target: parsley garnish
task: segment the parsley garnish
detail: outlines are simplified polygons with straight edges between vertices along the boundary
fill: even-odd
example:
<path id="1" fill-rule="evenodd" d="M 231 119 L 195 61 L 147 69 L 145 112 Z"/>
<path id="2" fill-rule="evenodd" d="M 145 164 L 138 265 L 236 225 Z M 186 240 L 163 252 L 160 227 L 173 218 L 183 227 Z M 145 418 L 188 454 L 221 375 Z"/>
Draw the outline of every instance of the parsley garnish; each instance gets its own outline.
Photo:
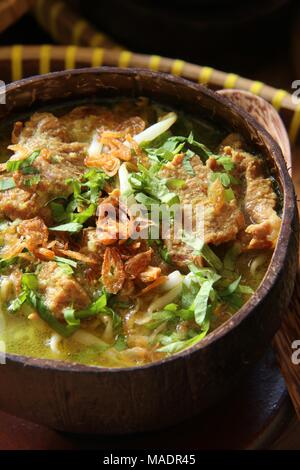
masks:
<path id="1" fill-rule="evenodd" d="M 192 176 L 195 176 L 195 172 L 190 162 L 191 158 L 195 156 L 195 154 L 189 150 L 188 150 L 184 156 L 182 164 L 183 167 L 188 174 Z"/>
<path id="2" fill-rule="evenodd" d="M 15 188 L 16 186 L 14 179 L 15 178 L 10 177 L 7 177 L 0 179 L 0 191 L 4 191 L 10 189 Z"/>
<path id="3" fill-rule="evenodd" d="M 6 163 L 6 169 L 8 172 L 12 172 L 20 170 L 23 174 L 31 174 L 38 173 L 38 170 L 32 166 L 33 163 L 40 154 L 40 150 L 36 150 L 30 155 L 26 158 L 21 160 L 11 160 Z"/>
<path id="4" fill-rule="evenodd" d="M 141 203 L 147 206 L 159 203 L 166 204 L 169 206 L 179 202 L 179 197 L 168 189 L 167 184 L 167 180 L 157 177 L 157 172 L 160 167 L 153 165 L 149 170 L 142 165 L 140 163 L 138 166 L 139 171 L 135 173 L 130 173 L 129 180 L 134 191 L 136 200 Z"/>

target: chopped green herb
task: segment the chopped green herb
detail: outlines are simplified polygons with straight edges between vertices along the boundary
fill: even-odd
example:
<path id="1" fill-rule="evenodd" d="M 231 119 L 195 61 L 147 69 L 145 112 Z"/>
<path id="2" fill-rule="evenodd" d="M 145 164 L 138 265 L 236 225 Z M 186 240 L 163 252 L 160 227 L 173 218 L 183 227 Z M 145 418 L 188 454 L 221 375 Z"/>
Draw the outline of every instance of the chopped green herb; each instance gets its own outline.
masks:
<path id="1" fill-rule="evenodd" d="M 27 292 L 23 290 L 22 290 L 18 296 L 12 301 L 10 303 L 7 309 L 9 313 L 14 313 L 19 310 L 24 303 L 27 299 Z"/>
<path id="2" fill-rule="evenodd" d="M 226 188 L 230 186 L 231 181 L 230 176 L 228 173 L 214 172 L 210 174 L 210 181 L 213 182 L 219 179 L 224 187 Z"/>
<path id="3" fill-rule="evenodd" d="M 185 144 L 184 141 L 177 140 L 173 137 L 171 137 L 171 132 L 166 132 L 160 136 L 156 139 L 150 142 L 144 142 L 140 145 L 142 149 L 146 152 L 151 160 L 158 162 L 162 162 L 171 161 L 175 155 L 179 153 Z"/>
<path id="4" fill-rule="evenodd" d="M 71 222 L 66 224 L 65 224 L 54 227 L 50 227 L 49 230 L 56 231 L 64 231 L 68 232 L 75 233 L 79 232 L 83 228 L 82 224 L 75 222 Z"/>
<path id="5" fill-rule="evenodd" d="M 15 311 L 15 309 L 19 309 L 23 304 L 23 303 L 27 302 L 36 309 L 40 317 L 54 330 L 62 336 L 67 337 L 74 333 L 77 329 L 79 325 L 65 325 L 55 318 L 46 306 L 44 302 L 40 296 L 36 291 L 38 286 L 37 279 L 34 273 L 22 274 L 22 290 L 18 298 L 9 305 L 8 310 L 11 311 Z"/>
<path id="6" fill-rule="evenodd" d="M 115 340 L 114 348 L 118 351 L 122 351 L 128 348 L 127 342 L 125 336 L 121 335 L 118 335 L 116 342 Z"/>
<path id="7" fill-rule="evenodd" d="M 208 312 L 208 300 L 215 281 L 214 279 L 210 279 L 210 280 L 205 281 L 202 285 L 194 301 L 193 306 L 195 316 L 195 320 L 198 325 L 201 326 L 205 319 Z"/>
<path id="8" fill-rule="evenodd" d="M 141 192 L 135 194 L 135 198 L 138 203 L 146 206 L 147 207 L 151 206 L 152 205 L 157 204 L 159 203 L 158 199 L 156 199 L 145 194 Z"/>
<path id="9" fill-rule="evenodd" d="M 13 258 L 5 259 L 0 259 L 0 270 L 5 268 L 13 264 L 17 261 L 17 257 L 11 257 Z"/>
<path id="10" fill-rule="evenodd" d="M 228 173 L 224 172 L 212 172 L 210 176 L 210 181 L 213 182 L 217 179 L 220 179 L 221 182 L 224 187 L 227 188 L 231 185 L 236 185 L 240 184 L 240 180 L 239 180 L 233 176 Z"/>
<path id="11" fill-rule="evenodd" d="M 213 155 L 213 154 L 204 144 L 199 142 L 194 139 L 193 135 L 192 131 L 187 139 L 187 143 L 189 144 L 190 148 L 190 149 L 196 153 L 206 161 L 209 157 Z"/>
<path id="12" fill-rule="evenodd" d="M 77 267 L 77 262 L 73 260 L 66 258 L 58 256 L 56 256 L 55 255 L 54 260 L 60 263 L 61 264 L 65 264 L 75 268 Z"/>
<path id="13" fill-rule="evenodd" d="M 232 189 L 233 188 L 228 188 L 224 190 L 225 198 L 226 201 L 229 202 L 230 202 L 230 201 L 235 199 L 235 195 Z"/>
<path id="14" fill-rule="evenodd" d="M 76 318 L 75 317 L 75 311 L 73 307 L 66 307 L 63 311 L 65 321 L 66 321 L 68 325 L 73 326 L 79 326 L 80 324 L 80 319 Z"/>
<path id="15" fill-rule="evenodd" d="M 196 155 L 193 152 L 189 151 L 188 150 L 183 159 L 182 165 L 185 170 L 189 175 L 194 176 L 195 176 L 195 173 L 193 168 L 190 162 L 191 158 Z"/>
<path id="16" fill-rule="evenodd" d="M 238 289 L 237 287 L 238 292 L 240 292 L 242 294 L 250 295 L 254 293 L 254 290 L 249 286 L 239 284 Z"/>
<path id="17" fill-rule="evenodd" d="M 36 294 L 34 294 L 31 299 L 31 303 L 35 309 L 36 308 L 38 312 L 40 317 L 54 330 L 59 334 L 64 337 L 68 337 L 72 335 L 79 327 L 79 325 L 71 325 L 69 324 L 65 325 L 55 318 L 46 306 L 42 299 Z"/>
<path id="18" fill-rule="evenodd" d="M 163 323 L 171 321 L 175 321 L 177 318 L 176 314 L 173 313 L 175 312 L 169 311 L 164 309 L 164 310 L 152 313 L 151 319 L 146 325 L 148 329 L 153 330 L 155 329 Z"/>
<path id="19" fill-rule="evenodd" d="M 37 175 L 24 179 L 24 185 L 29 187 L 37 185 L 39 183 L 41 179 L 40 175 Z"/>
<path id="20" fill-rule="evenodd" d="M 74 274 L 73 268 L 68 264 L 62 263 L 63 262 L 58 262 L 58 265 L 63 274 L 70 276 Z"/>
<path id="21" fill-rule="evenodd" d="M 67 179 L 66 183 L 72 186 L 74 202 L 74 206 L 79 210 L 88 205 L 96 204 L 99 198 L 100 193 L 102 190 L 105 184 L 109 179 L 105 172 L 99 169 L 91 169 L 83 175 L 82 180 L 80 181 L 76 179 Z"/>
<path id="22" fill-rule="evenodd" d="M 21 281 L 22 289 L 19 295 L 9 304 L 8 309 L 9 312 L 15 312 L 20 309 L 23 304 L 31 298 L 31 291 L 36 289 L 37 287 L 37 279 L 35 274 L 29 273 L 23 273 Z"/>
<path id="23" fill-rule="evenodd" d="M 13 177 L 5 177 L 1 179 L 0 180 L 0 191 L 3 191 L 11 189 L 16 187 L 16 185 Z"/>
<path id="24" fill-rule="evenodd" d="M 172 264 L 172 259 L 170 254 L 166 246 L 162 246 L 164 247 L 159 247 L 159 253 L 162 259 L 168 264 Z"/>
<path id="25" fill-rule="evenodd" d="M 23 174 L 27 174 L 36 173 L 39 171 L 37 169 L 32 167 L 32 165 L 35 160 L 39 155 L 40 154 L 40 150 L 35 150 L 31 155 L 24 159 L 20 160 L 11 160 L 6 163 L 6 168 L 8 172 L 12 172 L 16 171 L 21 170 Z"/>
<path id="26" fill-rule="evenodd" d="M 169 206 L 179 202 L 179 197 L 174 193 L 170 193 L 165 180 L 156 176 L 157 171 L 159 168 L 155 165 L 148 169 L 141 165 L 138 165 L 139 171 L 135 173 L 131 173 L 129 177 L 129 181 L 134 191 L 136 200 L 141 203 L 147 206 L 160 202 Z"/>
<path id="27" fill-rule="evenodd" d="M 166 183 L 168 188 L 173 190 L 180 189 L 184 186 L 186 185 L 186 184 L 185 180 L 176 178 L 169 178 Z"/>
<path id="28" fill-rule="evenodd" d="M 106 309 L 107 303 L 107 296 L 104 292 L 98 299 L 93 302 L 85 309 L 77 311 L 75 316 L 80 319 L 85 318 L 103 313 L 103 314 L 107 313 L 109 314 L 107 307 Z"/>
<path id="29" fill-rule="evenodd" d="M 172 312 L 176 311 L 178 309 L 178 305 L 173 303 L 169 304 L 164 307 L 164 311 L 165 310 Z"/>
<path id="30" fill-rule="evenodd" d="M 71 216 L 72 222 L 83 224 L 91 217 L 96 214 L 96 205 L 94 204 L 90 204 L 86 209 L 81 212 L 80 212 Z"/>
<path id="31" fill-rule="evenodd" d="M 27 288 L 33 290 L 34 290 L 37 288 L 38 284 L 37 278 L 35 274 L 31 273 L 24 273 L 22 276 L 22 286 L 23 288 Z"/>
<path id="32" fill-rule="evenodd" d="M 186 339 L 188 340 L 183 340 L 175 341 L 170 343 L 165 346 L 160 347 L 157 351 L 160 352 L 168 353 L 169 354 L 173 354 L 179 352 L 192 346 L 196 344 L 202 339 L 206 336 L 207 333 L 209 328 L 209 324 L 207 324 L 204 330 L 200 333 L 192 338 Z"/>
<path id="33" fill-rule="evenodd" d="M 230 156 L 226 156 L 220 155 L 222 156 L 214 155 L 214 157 L 217 161 L 218 165 L 221 165 L 227 171 L 231 171 L 235 168 L 235 164 Z"/>
<path id="34" fill-rule="evenodd" d="M 184 282 L 182 289 L 181 300 L 181 304 L 184 309 L 190 309 L 199 290 L 199 282 L 191 282 L 189 286 L 187 286 Z"/>
<path id="35" fill-rule="evenodd" d="M 63 205 L 54 201 L 50 203 L 50 206 L 52 214 L 53 217 L 56 222 L 63 222 L 66 218 L 67 217 L 65 209 Z"/>
<path id="36" fill-rule="evenodd" d="M 239 277 L 230 284 L 228 285 L 226 289 L 219 293 L 221 297 L 226 297 L 234 293 L 237 289 L 240 283 L 241 277 L 240 275 Z"/>
<path id="37" fill-rule="evenodd" d="M 193 248 L 196 255 L 202 255 L 207 262 L 214 268 L 218 271 L 222 270 L 223 265 L 220 259 L 213 251 L 209 246 L 204 243 L 201 239 L 186 233 L 184 233 L 182 239 L 185 243 Z"/>

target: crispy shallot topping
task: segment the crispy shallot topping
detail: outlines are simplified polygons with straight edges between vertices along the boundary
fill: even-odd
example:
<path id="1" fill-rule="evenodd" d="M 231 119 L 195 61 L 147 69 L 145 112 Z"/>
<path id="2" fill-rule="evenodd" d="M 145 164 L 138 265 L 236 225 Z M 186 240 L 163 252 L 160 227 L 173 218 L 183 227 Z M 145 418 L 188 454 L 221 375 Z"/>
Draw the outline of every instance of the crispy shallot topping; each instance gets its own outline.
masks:
<path id="1" fill-rule="evenodd" d="M 151 261 L 152 254 L 152 250 L 151 247 L 148 251 L 141 253 L 139 253 L 129 259 L 125 264 L 125 272 L 128 277 L 132 279 L 136 278 L 137 276 L 146 270 L 149 265 Z"/>
<path id="2" fill-rule="evenodd" d="M 118 249 L 114 247 L 107 247 L 105 251 L 104 256 L 102 267 L 102 278 L 103 284 L 108 293 L 116 294 L 120 291 L 124 283 L 125 279 L 125 273 L 123 263 Z"/>

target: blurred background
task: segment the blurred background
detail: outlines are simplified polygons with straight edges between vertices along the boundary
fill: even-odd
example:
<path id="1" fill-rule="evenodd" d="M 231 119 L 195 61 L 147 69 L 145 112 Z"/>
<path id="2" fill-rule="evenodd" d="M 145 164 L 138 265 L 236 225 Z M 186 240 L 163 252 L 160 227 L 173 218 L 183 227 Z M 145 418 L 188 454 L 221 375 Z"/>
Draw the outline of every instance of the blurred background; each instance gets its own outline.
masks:
<path id="1" fill-rule="evenodd" d="M 160 55 L 177 58 L 227 71 L 245 75 L 256 80 L 265 80 L 273 86 L 289 88 L 291 80 L 300 76 L 300 5 L 298 0 L 161 0 L 157 1 L 145 0 L 66 0 L 71 10 L 81 18 L 87 19 L 96 30 L 105 33 L 117 43 L 134 52 Z M 21 0 L 0 0 L 0 7 L 6 3 L 15 3 L 16 17 L 21 4 L 31 3 L 33 8 L 16 20 L 0 34 L 0 45 L 16 44 L 71 43 L 71 39 L 60 30 L 60 39 L 51 29 L 52 18 L 45 13 L 54 0 L 39 1 Z M 63 20 L 68 23 L 68 16 Z"/>

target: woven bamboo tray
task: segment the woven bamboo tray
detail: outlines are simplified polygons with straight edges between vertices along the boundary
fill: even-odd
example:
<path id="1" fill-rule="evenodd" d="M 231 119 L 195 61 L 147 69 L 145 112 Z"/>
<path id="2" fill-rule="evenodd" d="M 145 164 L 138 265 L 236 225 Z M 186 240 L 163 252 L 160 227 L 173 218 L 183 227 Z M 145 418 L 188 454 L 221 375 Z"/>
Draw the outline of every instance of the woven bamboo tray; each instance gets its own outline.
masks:
<path id="1" fill-rule="evenodd" d="M 155 56 L 136 54 L 125 50 L 71 46 L 54 46 L 50 45 L 34 46 L 16 46 L 0 47 L 0 79 L 9 82 L 33 75 L 74 68 L 104 65 L 126 67 L 141 67 L 171 73 L 204 84 L 213 89 L 232 88 L 237 88 L 250 91 L 267 99 L 279 112 L 289 132 L 291 142 L 296 143 L 299 137 L 300 117 L 300 107 L 294 104 L 291 96 L 286 91 L 273 88 L 263 83 L 247 79 L 233 74 L 229 74 L 204 66 L 200 66 L 178 60 Z M 300 416 L 300 407 L 298 377 L 298 366 L 292 364 L 290 359 L 293 352 L 291 345 L 294 339 L 300 339 L 300 293 L 300 286 L 299 279 L 297 279 L 295 292 L 282 327 L 274 339 L 274 348 L 277 352 L 279 365 L 285 378 L 298 416 Z M 300 147 L 294 146 L 293 151 L 293 177 L 294 183 L 300 194 L 300 165 L 296 156 L 300 157 Z"/>
<path id="2" fill-rule="evenodd" d="M 33 4 L 33 0 L 0 0 L 0 32 L 3 31 L 14 23 L 30 9 Z"/>
<path id="3" fill-rule="evenodd" d="M 33 46 L 26 46 L 17 45 L 0 48 L 0 79 L 6 82 L 14 81 L 32 75 L 67 69 L 103 65 L 125 67 L 141 67 L 173 74 L 204 84 L 213 89 L 234 88 L 251 91 L 253 93 L 261 96 L 271 103 L 279 112 L 287 128 L 291 142 L 299 141 L 300 129 L 300 106 L 294 103 L 292 97 L 287 91 L 271 87 L 264 83 L 241 77 L 233 73 L 226 73 L 209 67 L 196 65 L 177 59 L 173 59 L 152 55 L 136 54 L 126 50 L 116 49 L 81 47 L 73 45 L 69 46 L 55 46 L 51 45 Z"/>

